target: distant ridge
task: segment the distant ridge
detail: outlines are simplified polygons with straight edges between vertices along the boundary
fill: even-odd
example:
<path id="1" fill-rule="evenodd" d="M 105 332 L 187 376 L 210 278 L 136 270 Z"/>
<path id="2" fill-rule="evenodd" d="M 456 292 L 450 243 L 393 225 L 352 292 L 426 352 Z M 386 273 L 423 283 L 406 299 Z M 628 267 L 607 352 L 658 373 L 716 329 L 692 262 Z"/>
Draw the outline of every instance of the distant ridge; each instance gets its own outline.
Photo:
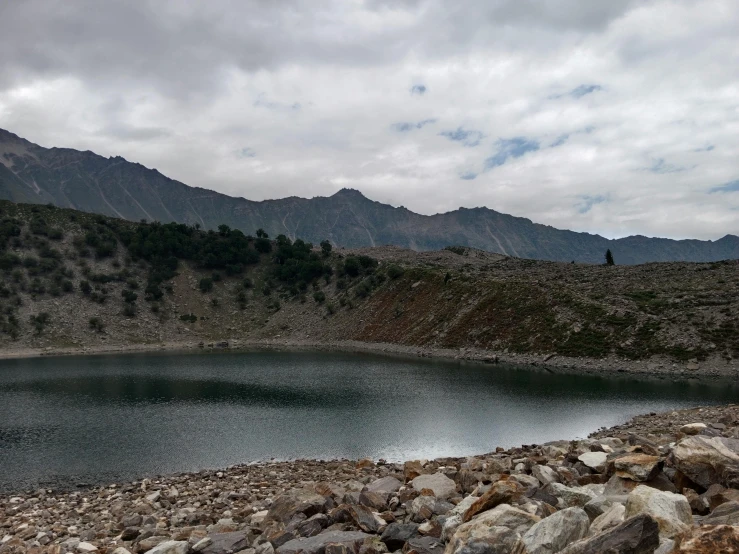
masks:
<path id="1" fill-rule="evenodd" d="M 432 250 L 454 245 L 468 246 L 516 257 L 570 262 L 602 263 L 605 250 L 610 248 L 618 264 L 633 264 L 661 261 L 714 261 L 739 258 L 739 236 L 728 235 L 716 241 L 676 240 L 635 236 L 614 240 L 595 235 L 557 229 L 485 208 L 461 209 L 442 214 L 427 216 L 370 200 L 357 190 L 343 189 L 332 196 L 307 199 L 295 197 L 257 202 L 229 196 L 169 179 L 157 171 L 118 157 L 105 158 L 92 152 L 61 148 L 43 148 L 0 128 L 0 198 L 19 202 L 51 204 L 133 220 L 177 221 L 213 229 L 222 223 L 249 233 L 260 227 L 272 235 L 283 234 L 317 242 L 326 238 L 340 246 L 359 247 L 389 244 L 420 250 Z"/>

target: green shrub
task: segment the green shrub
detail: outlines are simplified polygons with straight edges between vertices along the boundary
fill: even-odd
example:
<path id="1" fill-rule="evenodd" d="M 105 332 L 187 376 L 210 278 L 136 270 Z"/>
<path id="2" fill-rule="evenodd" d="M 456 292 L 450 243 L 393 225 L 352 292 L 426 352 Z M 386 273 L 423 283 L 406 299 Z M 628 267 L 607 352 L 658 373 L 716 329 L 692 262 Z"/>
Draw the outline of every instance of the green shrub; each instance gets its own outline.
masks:
<path id="1" fill-rule="evenodd" d="M 204 278 L 202 278 L 199 283 L 199 287 L 201 291 L 201 292 L 206 293 L 212 291 L 214 282 L 212 278 L 208 277 Z"/>
<path id="2" fill-rule="evenodd" d="M 105 325 L 100 317 L 91 317 L 89 320 L 89 327 L 93 330 L 99 333 L 104 332 Z"/>
<path id="3" fill-rule="evenodd" d="M 404 274 L 404 269 L 396 264 L 391 264 L 387 269 L 387 275 L 392 279 L 396 279 L 400 277 Z"/>
<path id="4" fill-rule="evenodd" d="M 50 320 L 50 315 L 46 312 L 42 312 L 38 314 L 30 316 L 30 322 L 34 328 L 36 335 L 41 335 Z"/>
<path id="5" fill-rule="evenodd" d="M 92 292 L 92 288 L 90 284 L 87 280 L 81 280 L 79 284 L 79 287 L 81 291 L 84 295 L 88 295 Z"/>
<path id="6" fill-rule="evenodd" d="M 318 303 L 322 303 L 326 300 L 326 296 L 324 292 L 322 291 L 315 291 L 313 295 L 314 300 Z"/>

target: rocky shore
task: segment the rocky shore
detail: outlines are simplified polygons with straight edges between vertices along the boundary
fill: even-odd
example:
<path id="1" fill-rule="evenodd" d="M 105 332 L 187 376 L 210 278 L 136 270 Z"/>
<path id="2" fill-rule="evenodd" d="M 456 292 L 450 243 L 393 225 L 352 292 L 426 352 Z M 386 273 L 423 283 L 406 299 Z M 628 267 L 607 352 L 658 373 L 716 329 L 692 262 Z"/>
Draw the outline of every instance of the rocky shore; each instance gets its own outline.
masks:
<path id="1" fill-rule="evenodd" d="M 0 554 L 20 553 L 181 554 L 385 554 L 495 554 L 670 553 L 739 552 L 739 405 L 639 416 L 627 424 L 597 431 L 589 439 L 523 446 L 474 457 L 408 461 L 401 465 L 377 461 L 300 461 L 241 466 L 68 492 L 41 490 L 0 497 Z"/>
<path id="2" fill-rule="evenodd" d="M 521 354 L 495 351 L 479 348 L 461 348 L 457 349 L 349 340 L 318 341 L 276 337 L 269 339 L 248 340 L 228 338 L 205 341 L 171 341 L 151 343 L 106 344 L 84 347 L 47 348 L 7 347 L 0 350 L 0 359 L 15 359 L 48 356 L 73 356 L 157 352 L 234 351 L 246 352 L 261 349 L 270 349 L 288 351 L 324 351 L 355 352 L 420 357 L 432 359 L 480 362 L 488 364 L 505 364 L 535 367 L 554 373 L 585 374 L 629 374 L 660 378 L 702 379 L 731 378 L 739 376 L 739 360 L 728 361 L 715 357 L 699 362 L 695 360 L 684 363 L 678 363 L 657 355 L 647 360 L 628 360 L 615 357 L 599 358 L 555 356 L 551 354 Z"/>

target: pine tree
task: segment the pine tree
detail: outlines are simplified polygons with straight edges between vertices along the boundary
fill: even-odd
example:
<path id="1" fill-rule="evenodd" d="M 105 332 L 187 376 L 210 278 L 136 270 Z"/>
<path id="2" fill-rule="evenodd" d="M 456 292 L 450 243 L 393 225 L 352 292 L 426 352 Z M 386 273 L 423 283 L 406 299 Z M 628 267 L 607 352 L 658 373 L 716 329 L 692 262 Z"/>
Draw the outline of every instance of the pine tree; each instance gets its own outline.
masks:
<path id="1" fill-rule="evenodd" d="M 608 248 L 605 255 L 606 265 L 612 266 L 615 265 L 614 259 L 611 251 Z"/>

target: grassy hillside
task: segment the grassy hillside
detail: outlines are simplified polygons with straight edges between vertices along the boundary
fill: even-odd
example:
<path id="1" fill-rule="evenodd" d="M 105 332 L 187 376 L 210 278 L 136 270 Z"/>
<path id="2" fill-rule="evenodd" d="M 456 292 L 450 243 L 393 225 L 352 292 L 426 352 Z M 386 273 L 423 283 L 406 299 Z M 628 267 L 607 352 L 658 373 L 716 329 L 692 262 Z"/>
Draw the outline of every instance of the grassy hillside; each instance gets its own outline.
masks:
<path id="1" fill-rule="evenodd" d="M 682 365 L 710 360 L 731 365 L 739 355 L 739 266 L 736 262 L 651 264 L 638 266 L 604 266 L 522 260 L 465 248 L 420 253 L 391 247 L 357 250 L 333 249 L 280 237 L 249 236 L 225 227 L 206 232 L 187 225 L 137 223 L 53 207 L 0 202 L 0 347 L 6 350 L 77 348 L 113 345 L 264 339 L 330 341 L 353 340 L 438 348 L 486 350 L 490 352 L 636 360 L 657 359 Z"/>

